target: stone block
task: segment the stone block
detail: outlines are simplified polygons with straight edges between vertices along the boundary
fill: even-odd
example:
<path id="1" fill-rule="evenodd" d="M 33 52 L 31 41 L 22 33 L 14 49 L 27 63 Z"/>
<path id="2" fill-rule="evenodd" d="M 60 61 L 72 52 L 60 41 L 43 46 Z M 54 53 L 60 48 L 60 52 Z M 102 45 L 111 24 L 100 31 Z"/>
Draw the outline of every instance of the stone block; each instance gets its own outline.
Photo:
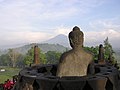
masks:
<path id="1" fill-rule="evenodd" d="M 70 76 L 72 77 L 63 77 L 59 80 L 62 88 L 64 89 L 62 90 L 82 90 L 86 83 L 86 77 L 74 77 Z"/>
<path id="2" fill-rule="evenodd" d="M 107 82 L 107 78 L 103 77 L 96 76 L 92 76 L 87 79 L 88 83 L 91 87 L 93 90 L 105 90 L 106 82 Z"/>
<path id="3" fill-rule="evenodd" d="M 39 85 L 40 89 L 41 90 L 53 90 L 56 86 L 57 84 L 58 86 L 58 79 L 56 78 L 52 78 L 54 77 L 50 78 L 51 77 L 48 78 L 40 77 L 42 78 L 37 78 L 36 81 Z"/>

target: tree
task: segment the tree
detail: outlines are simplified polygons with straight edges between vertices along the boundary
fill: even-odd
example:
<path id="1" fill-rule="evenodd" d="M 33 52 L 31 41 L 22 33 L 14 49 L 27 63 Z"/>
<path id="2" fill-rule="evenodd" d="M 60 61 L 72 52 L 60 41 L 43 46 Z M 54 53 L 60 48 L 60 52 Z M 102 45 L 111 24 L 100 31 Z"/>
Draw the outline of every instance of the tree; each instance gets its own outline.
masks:
<path id="1" fill-rule="evenodd" d="M 26 66 L 25 65 L 24 61 L 25 55 L 20 54 L 18 57 L 17 61 L 16 62 L 16 67 L 22 68 Z"/>
<path id="2" fill-rule="evenodd" d="M 44 53 L 40 52 L 40 59 L 43 64 L 46 64 L 47 62 L 46 55 Z"/>
<path id="3" fill-rule="evenodd" d="M 31 49 L 29 49 L 24 59 L 24 63 L 27 65 L 33 64 L 34 56 L 34 47 L 31 47 Z M 41 52 L 40 48 L 37 49 L 39 49 L 39 53 L 40 63 L 41 63 L 45 64 L 46 62 L 46 58 L 45 54 Z"/>
<path id="4" fill-rule="evenodd" d="M 17 58 L 18 58 L 20 54 L 16 51 L 13 49 L 9 49 L 8 53 L 8 57 L 9 56 L 12 63 L 12 67 L 15 67 L 16 65 Z"/>
<path id="5" fill-rule="evenodd" d="M 10 66 L 11 65 L 10 56 L 9 58 L 8 54 L 2 54 L 0 57 L 0 65 L 3 66 Z"/>
<path id="6" fill-rule="evenodd" d="M 111 55 L 111 57 L 114 64 L 115 59 L 113 55 L 114 52 L 112 46 L 109 42 L 108 36 L 104 41 L 104 51 L 105 49 L 104 55 L 106 60 L 108 60 Z"/>
<path id="7" fill-rule="evenodd" d="M 94 47 L 93 46 L 91 47 L 84 47 L 85 50 L 90 53 L 93 54 L 93 58 L 94 60 L 98 60 L 98 52 L 99 54 L 98 50 L 99 52 L 99 47 L 98 46 Z"/>
<path id="8" fill-rule="evenodd" d="M 54 51 L 49 51 L 46 53 L 47 63 L 49 64 L 53 64 L 58 63 L 60 57 L 62 53 Z"/>
<path id="9" fill-rule="evenodd" d="M 29 65 L 33 63 L 34 55 L 34 48 L 32 46 L 31 49 L 29 49 L 24 59 L 24 63 L 27 65 Z"/>

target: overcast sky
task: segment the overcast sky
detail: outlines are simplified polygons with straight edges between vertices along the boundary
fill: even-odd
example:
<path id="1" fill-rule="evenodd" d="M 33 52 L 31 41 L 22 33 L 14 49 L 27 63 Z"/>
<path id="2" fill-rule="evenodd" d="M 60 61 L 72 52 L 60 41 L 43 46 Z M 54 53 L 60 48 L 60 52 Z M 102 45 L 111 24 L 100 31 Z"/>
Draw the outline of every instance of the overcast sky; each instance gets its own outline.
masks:
<path id="1" fill-rule="evenodd" d="M 76 25 L 80 27 L 81 29 L 85 34 L 85 45 L 97 45 L 103 42 L 103 40 L 107 37 L 109 37 L 109 40 L 111 44 L 115 47 L 116 47 L 120 46 L 120 0 L 0 0 L 0 48 L 12 45 L 23 44 L 35 42 L 40 42 L 46 40 L 59 34 L 63 34 L 68 35 L 68 34 L 72 29 Z"/>

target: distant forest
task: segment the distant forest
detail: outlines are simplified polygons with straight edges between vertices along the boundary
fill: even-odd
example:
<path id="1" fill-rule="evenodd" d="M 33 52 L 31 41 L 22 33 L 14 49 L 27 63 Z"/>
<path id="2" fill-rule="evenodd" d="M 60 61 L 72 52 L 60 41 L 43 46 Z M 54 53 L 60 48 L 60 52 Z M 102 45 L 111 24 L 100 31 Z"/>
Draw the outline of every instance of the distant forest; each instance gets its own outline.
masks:
<path id="1" fill-rule="evenodd" d="M 34 48 L 33 48 L 35 44 L 29 44 L 31 45 L 26 45 L 22 47 L 9 49 L 2 52 L 1 50 L 0 54 L 1 52 L 0 61 L 0 66 L 7 66 L 14 67 L 18 67 L 22 68 L 23 67 L 28 66 L 33 63 L 34 52 Z M 68 48 L 58 44 L 50 44 L 44 43 L 46 44 L 37 44 L 39 48 L 39 54 L 40 62 L 43 64 L 51 64 L 58 63 L 59 61 L 59 59 L 62 53 L 67 51 L 71 48 Z M 116 61 L 116 59 L 120 59 L 120 52 L 115 53 L 111 45 L 108 40 L 108 38 L 106 38 L 104 42 L 104 52 L 105 60 L 109 60 L 109 55 L 113 56 L 112 57 L 112 63 L 114 64 Z M 95 46 L 97 47 L 84 47 L 85 50 L 93 54 L 94 56 L 94 60 L 98 60 L 99 46 Z"/>
<path id="2" fill-rule="evenodd" d="M 33 52 L 34 50 L 33 49 L 34 45 L 37 45 L 33 43 L 33 44 L 26 45 L 18 48 L 13 48 L 6 50 L 0 52 L 0 66 L 4 66 L 19 67 L 25 67 L 27 65 L 31 64 L 33 61 L 34 52 Z M 45 64 L 46 63 L 53 63 L 57 62 L 61 54 L 66 51 L 70 49 L 71 48 L 68 48 L 58 44 L 50 44 L 44 43 L 46 44 L 37 44 L 40 50 L 40 56 L 39 54 L 41 62 Z"/>

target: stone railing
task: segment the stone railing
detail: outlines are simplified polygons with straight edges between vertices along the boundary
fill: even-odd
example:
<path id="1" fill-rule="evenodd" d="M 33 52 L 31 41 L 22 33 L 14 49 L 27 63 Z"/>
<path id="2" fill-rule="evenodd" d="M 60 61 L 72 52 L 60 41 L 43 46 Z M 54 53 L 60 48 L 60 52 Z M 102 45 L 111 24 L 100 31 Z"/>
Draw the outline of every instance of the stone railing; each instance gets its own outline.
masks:
<path id="1" fill-rule="evenodd" d="M 77 76 L 72 77 L 74 76 L 61 77 L 61 78 L 56 76 L 57 66 L 58 65 L 42 65 L 29 67 L 22 70 L 19 74 L 19 79 L 15 86 L 13 90 L 28 90 L 25 88 L 29 88 L 29 90 L 120 90 L 120 71 L 118 71 L 115 67 L 108 65 L 103 65 L 95 64 L 95 74 L 93 75 L 81 76 L 83 77 Z"/>

